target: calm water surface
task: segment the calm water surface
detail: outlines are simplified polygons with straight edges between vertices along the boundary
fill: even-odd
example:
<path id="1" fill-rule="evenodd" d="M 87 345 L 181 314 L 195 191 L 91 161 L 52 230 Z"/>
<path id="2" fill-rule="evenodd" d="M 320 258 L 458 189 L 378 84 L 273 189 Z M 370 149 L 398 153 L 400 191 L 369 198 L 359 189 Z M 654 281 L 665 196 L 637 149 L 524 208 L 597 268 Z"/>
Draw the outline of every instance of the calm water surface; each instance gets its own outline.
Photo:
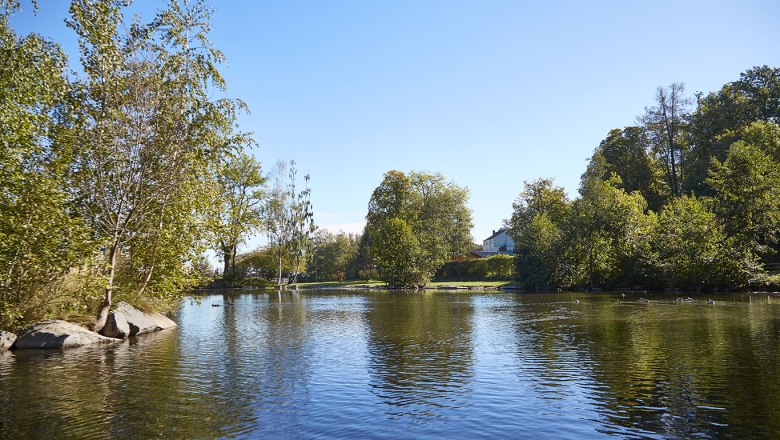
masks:
<path id="1" fill-rule="evenodd" d="M 201 302 L 185 301 L 176 317 L 180 328 L 122 342 L 109 348 L 90 347 L 66 351 L 24 351 L 0 355 L 0 438 L 608 438 L 780 438 L 780 296 L 724 295 L 712 306 L 699 296 L 693 302 L 675 303 L 673 297 L 653 296 L 648 304 L 610 294 L 399 293 L 336 291 L 289 293 L 228 293 L 201 297 Z"/>

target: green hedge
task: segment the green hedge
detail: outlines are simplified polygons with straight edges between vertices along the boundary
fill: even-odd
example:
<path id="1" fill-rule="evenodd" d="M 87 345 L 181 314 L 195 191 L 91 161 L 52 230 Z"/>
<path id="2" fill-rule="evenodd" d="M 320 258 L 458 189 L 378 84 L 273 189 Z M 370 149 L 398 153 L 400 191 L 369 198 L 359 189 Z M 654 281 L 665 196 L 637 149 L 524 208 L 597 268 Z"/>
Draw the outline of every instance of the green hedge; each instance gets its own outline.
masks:
<path id="1" fill-rule="evenodd" d="M 516 257 L 509 255 L 505 255 L 501 254 L 485 258 L 465 260 L 461 261 L 449 261 L 437 271 L 436 280 L 440 281 L 453 280 L 507 280 L 512 279 L 516 276 L 515 267 L 515 261 Z"/>

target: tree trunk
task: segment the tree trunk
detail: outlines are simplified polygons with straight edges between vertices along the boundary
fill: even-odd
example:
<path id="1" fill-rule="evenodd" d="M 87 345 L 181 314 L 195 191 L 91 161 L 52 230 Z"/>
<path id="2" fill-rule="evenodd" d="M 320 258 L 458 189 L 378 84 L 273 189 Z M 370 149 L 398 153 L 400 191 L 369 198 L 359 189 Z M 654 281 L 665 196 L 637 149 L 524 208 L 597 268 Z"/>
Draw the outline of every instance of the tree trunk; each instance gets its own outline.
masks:
<path id="1" fill-rule="evenodd" d="M 117 237 L 109 252 L 110 268 L 106 287 L 104 292 L 104 296 L 93 327 L 93 331 L 100 332 L 106 324 L 112 301 L 113 285 L 116 269 L 116 263 L 118 251 L 119 241 Z"/>
<path id="2" fill-rule="evenodd" d="M 221 244 L 221 248 L 223 256 L 224 263 L 223 264 L 223 279 L 227 276 L 230 270 L 230 263 L 231 251 L 229 246 L 223 242 Z"/>
<path id="3" fill-rule="evenodd" d="M 293 284 L 297 279 L 298 274 L 300 273 L 301 263 L 301 258 L 300 253 L 297 257 L 296 262 L 296 268 L 292 275 L 288 280 L 288 285 Z"/>
<path id="4" fill-rule="evenodd" d="M 237 271 L 236 270 L 236 261 L 237 245 L 233 244 L 235 245 L 232 245 L 232 253 L 231 257 L 232 265 L 231 267 L 233 272 Z"/>
<path id="5" fill-rule="evenodd" d="M 277 285 L 280 286 L 282 285 L 281 279 L 282 277 L 282 256 L 280 251 L 279 258 L 279 268 Z"/>
<path id="6" fill-rule="evenodd" d="M 680 196 L 679 185 L 677 175 L 678 174 L 675 155 L 675 149 L 674 144 L 672 140 L 670 140 L 669 151 L 670 149 L 671 165 L 671 180 L 672 192 L 673 196 Z"/>

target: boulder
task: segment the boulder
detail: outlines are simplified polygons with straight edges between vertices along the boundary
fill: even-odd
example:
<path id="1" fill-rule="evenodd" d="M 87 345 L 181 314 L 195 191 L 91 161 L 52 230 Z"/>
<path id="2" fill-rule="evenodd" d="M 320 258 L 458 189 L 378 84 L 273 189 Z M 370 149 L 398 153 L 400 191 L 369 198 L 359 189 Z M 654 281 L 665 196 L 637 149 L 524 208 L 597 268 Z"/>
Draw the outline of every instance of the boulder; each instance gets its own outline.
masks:
<path id="1" fill-rule="evenodd" d="M 124 314 L 121 313 L 115 312 L 110 312 L 104 327 L 100 332 L 102 335 L 113 338 L 118 338 L 123 339 L 129 337 L 131 330 Z"/>
<path id="2" fill-rule="evenodd" d="M 160 330 L 156 321 L 148 315 L 125 302 L 119 302 L 116 306 L 115 312 L 123 315 L 129 326 L 129 336 L 133 336 L 152 332 Z"/>
<path id="3" fill-rule="evenodd" d="M 160 313 L 156 312 L 148 315 L 157 323 L 157 325 L 161 331 L 162 330 L 170 328 L 177 327 L 177 324 L 172 320 L 166 316 Z"/>
<path id="4" fill-rule="evenodd" d="M 8 332 L 4 331 L 0 331 L 0 351 L 9 350 L 14 343 L 17 338 L 15 334 Z"/>
<path id="5" fill-rule="evenodd" d="M 37 323 L 23 330 L 18 336 L 14 344 L 14 349 L 29 349 L 34 348 L 47 349 L 70 348 L 99 343 L 111 343 L 118 340 L 99 335 L 76 324 L 60 320 L 50 320 Z"/>

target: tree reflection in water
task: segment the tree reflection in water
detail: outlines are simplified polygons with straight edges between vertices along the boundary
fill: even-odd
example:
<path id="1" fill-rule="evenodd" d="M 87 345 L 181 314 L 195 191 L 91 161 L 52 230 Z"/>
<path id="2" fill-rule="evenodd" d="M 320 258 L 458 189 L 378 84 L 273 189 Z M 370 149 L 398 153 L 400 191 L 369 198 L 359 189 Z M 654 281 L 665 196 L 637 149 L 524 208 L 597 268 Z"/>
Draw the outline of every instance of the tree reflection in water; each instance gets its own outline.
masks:
<path id="1" fill-rule="evenodd" d="M 347 291 L 343 292 L 287 292 L 211 294 L 200 302 L 185 302 L 178 313 L 179 329 L 131 339 L 110 347 L 92 347 L 63 351 L 23 351 L 0 354 L 0 438 L 207 438 L 232 437 L 375 438 L 379 437 L 494 438 L 588 438 L 614 435 L 623 438 L 688 438 L 692 437 L 775 438 L 780 430 L 780 349 L 780 300 L 772 296 L 723 296 L 714 304 L 707 304 L 706 297 L 678 303 L 671 297 L 653 296 L 647 304 L 629 296 L 619 303 L 609 294 L 404 293 Z"/>
<path id="2" fill-rule="evenodd" d="M 473 308 L 469 296 L 455 297 L 433 293 L 395 293 L 373 300 L 367 315 L 369 330 L 369 351 L 371 371 L 371 391 L 390 407 L 387 411 L 390 416 L 431 416 L 439 413 L 435 408 L 463 405 L 470 381 L 472 360 L 471 319 Z"/>

